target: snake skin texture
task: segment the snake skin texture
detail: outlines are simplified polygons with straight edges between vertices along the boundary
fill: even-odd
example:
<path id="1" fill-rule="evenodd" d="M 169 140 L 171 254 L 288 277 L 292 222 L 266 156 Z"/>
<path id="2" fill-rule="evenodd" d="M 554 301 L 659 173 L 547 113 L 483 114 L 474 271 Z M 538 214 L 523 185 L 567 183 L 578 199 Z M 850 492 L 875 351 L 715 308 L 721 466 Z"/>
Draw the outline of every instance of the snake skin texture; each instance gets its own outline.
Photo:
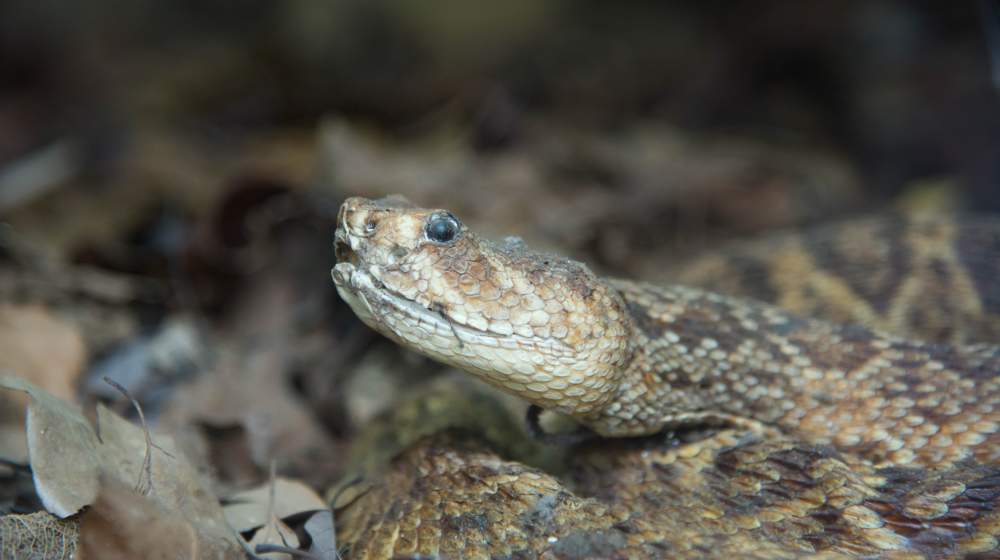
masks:
<path id="1" fill-rule="evenodd" d="M 665 287 L 615 280 L 637 325 L 634 331 L 635 350 L 620 378 L 617 396 L 601 411 L 626 427 L 623 435 L 640 435 L 707 416 L 749 418 L 780 427 L 809 441 L 833 445 L 882 464 L 917 464 L 945 466 L 970 456 L 994 463 L 1000 456 L 1000 406 L 1000 362 L 996 346 L 951 347 L 911 342 L 857 328 L 798 318 L 774 307 L 679 286 Z M 622 431 L 598 430 L 615 436 Z"/>
<path id="2" fill-rule="evenodd" d="M 995 558 L 1000 530 L 1000 468 L 980 466 L 945 472 L 902 468 L 875 469 L 825 447 L 779 437 L 763 440 L 727 429 L 697 443 L 605 441 L 588 444 L 574 454 L 574 493 L 549 474 L 500 458 L 478 439 L 461 432 L 445 432 L 417 441 L 370 480 L 371 488 L 339 514 L 339 542 L 349 543 L 351 559 L 422 558 L 541 558 L 545 559 L 632 558 L 722 559 L 727 558 L 900 558 Z"/>
<path id="3" fill-rule="evenodd" d="M 667 279 L 680 284 L 775 304 L 798 315 L 860 325 L 912 339 L 956 345 L 998 342 L 1000 336 L 1000 222 L 993 217 L 969 216 L 914 215 L 910 216 L 881 216 L 852 220 L 758 241 L 743 242 L 687 263 Z"/>
<path id="4" fill-rule="evenodd" d="M 772 305 L 692 288 L 598 278 L 579 262 L 529 251 L 516 241 L 502 246 L 476 237 L 445 210 L 422 210 L 396 197 L 379 201 L 348 199 L 340 211 L 336 243 L 339 262 L 332 273 L 340 294 L 366 323 L 400 344 L 464 370 L 497 387 L 611 437 L 643 436 L 699 424 L 720 427 L 700 443 L 650 442 L 657 437 L 591 442 L 577 451 L 573 494 L 552 477 L 455 440 L 423 439 L 382 470 L 375 487 L 352 504 L 340 529 L 355 558 L 386 558 L 407 554 L 433 557 L 620 558 L 712 558 L 742 554 L 765 558 L 829 557 L 946 558 L 995 557 L 1000 524 L 993 512 L 1000 482 L 1000 409 L 1000 353 L 995 346 L 950 347 L 799 317 Z M 992 307 L 980 305 L 978 316 L 988 323 Z M 917 228 L 944 230 L 927 220 Z"/>

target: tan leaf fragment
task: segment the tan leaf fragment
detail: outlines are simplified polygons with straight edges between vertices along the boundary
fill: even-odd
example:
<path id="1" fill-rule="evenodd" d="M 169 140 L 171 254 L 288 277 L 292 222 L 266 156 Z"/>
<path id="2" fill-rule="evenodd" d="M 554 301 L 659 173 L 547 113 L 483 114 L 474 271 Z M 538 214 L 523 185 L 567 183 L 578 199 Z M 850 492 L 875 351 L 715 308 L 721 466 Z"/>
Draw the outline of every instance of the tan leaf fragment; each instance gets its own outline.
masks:
<path id="1" fill-rule="evenodd" d="M 0 559 L 35 560 L 68 560 L 73 556 L 78 538 L 80 521 L 79 517 L 61 519 L 47 512 L 42 511 L 29 514 L 0 516 Z"/>
<path id="2" fill-rule="evenodd" d="M 78 328 L 51 315 L 44 307 L 36 305 L 26 306 L 0 305 L 0 369 L 10 370 L 64 400 L 75 401 L 77 396 L 75 385 L 87 359 L 87 351 L 83 337 Z"/>
<path id="3" fill-rule="evenodd" d="M 267 520 L 270 484 L 265 484 L 255 488 L 239 492 L 227 499 L 223 511 L 228 524 L 239 533 L 263 526 Z M 317 493 L 301 482 L 278 477 L 275 482 L 274 495 L 274 514 L 277 518 L 282 519 L 303 512 L 327 509 L 327 505 Z"/>
<path id="4" fill-rule="evenodd" d="M 242 547 L 233 540 L 205 534 L 198 525 L 177 512 L 163 509 L 111 476 L 102 475 L 96 500 L 83 517 L 80 533 L 78 558 L 109 560 L 197 560 L 242 560 L 246 558 Z"/>
<path id="5" fill-rule="evenodd" d="M 0 369 L 9 369 L 54 394 L 68 400 L 75 400 L 77 379 L 86 362 L 87 353 L 83 338 L 78 328 L 51 315 L 46 308 L 37 305 L 21 306 L 0 304 Z M 26 397 L 19 393 L 0 394 L 0 458 L 19 464 L 27 464 L 27 447 L 24 435 Z M 5 467 L 0 467 L 0 471 L 6 471 Z"/>
<path id="6" fill-rule="evenodd" d="M 292 549 L 296 549 L 301 545 L 294 531 L 274 515 L 272 514 L 267 524 L 256 532 L 254 536 L 249 543 L 250 550 L 254 550 L 257 545 L 264 544 L 269 544 L 287 547 Z M 291 560 L 291 555 L 279 552 L 259 554 L 258 556 L 272 560 Z"/>
<path id="7" fill-rule="evenodd" d="M 6 371 L 0 371 L 0 387 L 22 391 L 28 394 L 29 402 L 26 429 L 29 457 L 38 494 L 47 510 L 56 515 L 64 518 L 74 514 L 85 505 L 91 503 L 96 490 L 96 471 L 93 467 L 102 462 L 101 450 L 103 446 L 77 406 L 64 401 L 37 387 L 25 379 Z"/>

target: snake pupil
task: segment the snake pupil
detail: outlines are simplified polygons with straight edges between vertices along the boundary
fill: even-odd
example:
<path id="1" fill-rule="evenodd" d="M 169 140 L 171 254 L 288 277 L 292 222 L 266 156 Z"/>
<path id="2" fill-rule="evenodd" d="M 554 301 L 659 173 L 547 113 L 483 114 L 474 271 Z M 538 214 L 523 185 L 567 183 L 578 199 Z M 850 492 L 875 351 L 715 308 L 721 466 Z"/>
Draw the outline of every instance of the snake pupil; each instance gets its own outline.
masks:
<path id="1" fill-rule="evenodd" d="M 453 240 L 458 232 L 458 224 L 454 218 L 443 216 L 433 216 L 425 228 L 425 235 L 430 240 L 439 243 L 447 243 Z"/>

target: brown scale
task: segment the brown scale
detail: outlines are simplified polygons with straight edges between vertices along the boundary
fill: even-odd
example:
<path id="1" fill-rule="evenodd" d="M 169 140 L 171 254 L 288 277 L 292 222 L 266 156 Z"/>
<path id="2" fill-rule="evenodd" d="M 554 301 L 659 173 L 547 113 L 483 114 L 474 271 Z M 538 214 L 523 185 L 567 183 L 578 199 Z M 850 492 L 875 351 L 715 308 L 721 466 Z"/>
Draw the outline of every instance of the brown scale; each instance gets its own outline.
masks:
<path id="1" fill-rule="evenodd" d="M 1000 522 L 994 512 L 1000 487 L 998 422 L 1000 360 L 996 346 L 950 347 L 916 342 L 795 316 L 773 306 L 681 286 L 664 287 L 616 279 L 604 285 L 583 264 L 481 240 L 461 225 L 436 242 L 427 242 L 430 223 L 452 217 L 443 210 L 421 210 L 395 200 L 376 202 L 350 198 L 340 213 L 334 278 L 341 294 L 367 323 L 401 344 L 463 369 L 500 388 L 568 416 L 607 436 L 633 436 L 704 422 L 750 428 L 753 438 L 723 428 L 701 442 L 678 445 L 650 439 L 595 441 L 576 453 L 576 496 L 544 474 L 453 439 L 430 439 L 417 443 L 378 474 L 374 488 L 348 507 L 341 530 L 354 558 L 387 558 L 402 554 L 448 557 L 635 558 L 809 557 L 814 554 L 903 558 L 997 558 Z M 999 261 L 998 227 L 984 220 L 963 228 L 950 219 L 923 219 L 839 230 L 816 237 L 826 253 L 796 249 L 761 268 L 814 269 L 788 285 L 769 283 L 778 302 L 836 311 L 855 321 L 890 329 L 901 317 L 918 317 L 918 332 L 963 341 L 971 335 L 940 319 L 952 311 L 988 331 L 995 319 L 992 264 Z M 483 298 L 516 308 L 524 305 L 588 313 L 572 333 L 532 322 L 521 339 L 496 341 L 511 327 L 489 315 Z M 599 383 L 548 374 L 556 364 L 569 367 L 592 359 Z M 537 504 L 558 506 L 570 533 L 539 538 L 555 528 L 539 521 Z M 480 266 L 473 289 L 449 293 L 448 274 L 460 265 L 470 275 L 473 262 Z M 905 240 L 855 246 L 879 232 L 893 232 Z M 938 292 L 955 296 L 939 306 L 921 300 Z M 573 285 L 560 293 L 550 282 L 573 278 Z M 625 345 L 605 343 L 604 334 L 628 337 Z M 492 359 L 518 354 L 515 368 Z M 559 394 L 567 378 L 577 393 Z M 735 261 L 722 258 L 714 264 L 719 271 Z M 517 546 L 496 545 L 510 534 Z M 480 287 L 488 283 L 496 290 L 483 297 Z"/>

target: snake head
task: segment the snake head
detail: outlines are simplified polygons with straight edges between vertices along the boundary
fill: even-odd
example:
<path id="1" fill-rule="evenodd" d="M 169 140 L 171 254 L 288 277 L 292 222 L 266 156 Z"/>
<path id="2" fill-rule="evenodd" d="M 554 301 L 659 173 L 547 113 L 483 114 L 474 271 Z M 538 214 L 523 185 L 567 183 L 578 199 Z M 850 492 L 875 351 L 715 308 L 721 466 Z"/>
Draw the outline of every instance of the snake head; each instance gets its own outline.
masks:
<path id="1" fill-rule="evenodd" d="M 426 223 L 432 221 L 449 225 L 454 224 L 457 234 L 458 222 L 446 211 L 434 211 L 418 208 L 402 197 L 389 197 L 376 201 L 356 197 L 345 200 L 339 212 L 335 246 L 338 263 L 347 262 L 355 266 L 364 268 L 381 281 L 389 280 L 398 287 L 402 287 L 404 283 L 398 275 L 400 271 L 408 269 L 410 263 L 420 260 L 419 254 L 427 255 L 429 247 L 424 247 L 428 240 L 424 232 Z"/>
<path id="2" fill-rule="evenodd" d="M 522 245 L 500 245 L 478 237 L 446 210 L 418 208 L 401 197 L 391 197 L 377 201 L 350 197 L 340 208 L 335 244 L 338 262 L 332 273 L 340 295 L 366 324 L 406 347 L 473 374 L 494 385 L 550 410 L 576 417 L 589 415 L 615 394 L 621 367 L 628 357 L 629 321 L 621 296 L 582 264 L 565 258 L 529 251 Z"/>

